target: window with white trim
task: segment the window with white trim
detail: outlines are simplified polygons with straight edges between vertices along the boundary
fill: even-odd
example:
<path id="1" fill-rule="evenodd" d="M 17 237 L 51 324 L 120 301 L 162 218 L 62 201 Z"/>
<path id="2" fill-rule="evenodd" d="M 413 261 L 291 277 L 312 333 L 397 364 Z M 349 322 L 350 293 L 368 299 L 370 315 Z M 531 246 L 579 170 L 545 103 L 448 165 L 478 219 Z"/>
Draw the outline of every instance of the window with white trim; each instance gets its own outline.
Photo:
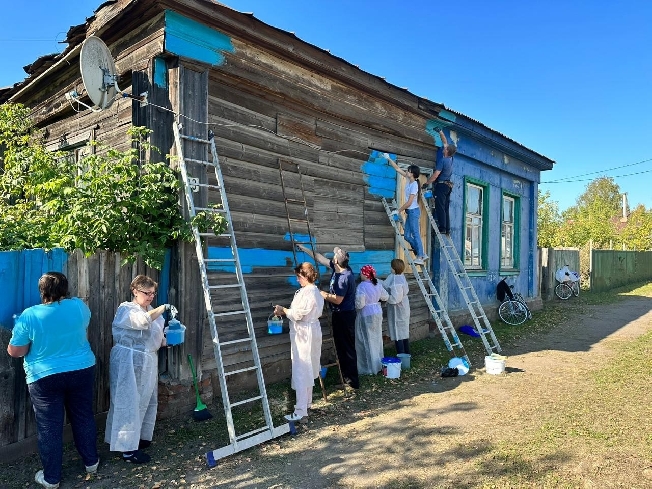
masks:
<path id="1" fill-rule="evenodd" d="M 483 262 L 483 230 L 484 194 L 485 188 L 468 182 L 466 185 L 466 208 L 465 212 L 466 220 L 465 245 L 464 264 L 466 268 L 477 269 L 481 269 Z"/>
<path id="2" fill-rule="evenodd" d="M 515 199 L 507 195 L 503 195 L 501 229 L 501 268 L 515 268 L 515 263 L 514 259 L 515 253 L 514 247 L 515 239 Z"/>

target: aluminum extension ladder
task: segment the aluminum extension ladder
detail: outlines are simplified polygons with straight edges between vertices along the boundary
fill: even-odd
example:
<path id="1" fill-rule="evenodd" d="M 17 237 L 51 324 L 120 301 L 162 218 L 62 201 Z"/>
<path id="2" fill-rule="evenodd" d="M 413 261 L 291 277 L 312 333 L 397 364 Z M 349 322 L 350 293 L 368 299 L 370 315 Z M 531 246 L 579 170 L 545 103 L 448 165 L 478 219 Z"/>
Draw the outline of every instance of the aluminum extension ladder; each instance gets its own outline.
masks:
<path id="1" fill-rule="evenodd" d="M 427 265 L 419 265 L 421 271 L 419 271 L 418 265 L 415 264 L 407 242 L 403 237 L 402 229 L 404 224 L 402 220 L 394 220 L 392 214 L 393 210 L 398 208 L 396 201 L 392 200 L 392 207 L 383 196 L 382 202 L 390 222 L 398 238 L 398 241 L 404 251 L 405 256 L 410 265 L 418 285 L 425 300 L 431 315 L 435 321 L 446 346 L 453 357 L 459 357 L 463 358 L 471 365 L 470 361 L 462 343 L 452 323 L 448 314 L 444 303 L 433 283 L 430 276 Z"/>
<path id="2" fill-rule="evenodd" d="M 243 276 L 221 169 L 212 130 L 207 139 L 181 134 L 181 124 L 174 123 L 173 127 L 178 158 L 190 219 L 196 216 L 198 212 L 218 213 L 224 216 L 228 225 L 224 233 L 217 235 L 218 238 L 229 238 L 232 257 L 224 258 L 208 258 L 208 246 L 203 246 L 202 238 L 217 237 L 213 232 L 200 232 L 196 226 L 192 227 L 202 282 L 206 310 L 212 338 L 230 444 L 224 447 L 207 452 L 206 456 L 209 467 L 216 466 L 216 460 L 259 444 L 289 432 L 289 424 L 274 427 L 268 401 L 247 293 Z M 236 433 L 232 412 L 233 407 L 249 405 L 257 401 L 261 402 L 265 425 L 241 434 Z M 251 375 L 252 371 L 256 375 L 259 395 L 232 402 L 228 390 L 227 379 L 240 374 Z M 237 348 L 239 354 L 252 354 L 246 361 L 247 367 L 226 372 L 221 351 L 226 347 Z M 203 187 L 212 195 L 218 192 L 220 201 L 201 207 L 196 206 L 193 192 Z M 199 159 L 184 157 L 185 144 L 191 144 L 195 150 L 201 144 L 203 157 Z M 239 290 L 240 304 L 233 306 L 220 297 L 235 289 Z M 223 335 L 231 338 L 227 341 L 219 341 L 217 320 L 224 322 L 221 326 Z M 209 273 L 209 265 L 226 267 L 227 272 Z M 215 183 L 200 183 L 204 181 L 210 182 L 210 168 L 214 169 Z M 194 178 L 189 174 L 188 163 L 196 170 Z M 206 148 L 210 151 L 211 161 L 205 160 Z M 225 310 L 230 306 L 237 310 Z"/>
<path id="3" fill-rule="evenodd" d="M 475 324 L 475 329 L 481 337 L 483 344 L 488 355 L 502 350 L 491 326 L 464 266 L 450 237 L 446 236 L 439 232 L 439 228 L 433 216 L 426 197 L 422 191 L 421 196 L 428 218 L 431 227 L 434 231 L 436 235 L 441 249 L 444 253 L 446 260 Z M 471 297 L 469 300 L 469 293 Z"/>
<path id="4" fill-rule="evenodd" d="M 315 244 L 312 232 L 308 213 L 308 209 L 300 166 L 297 162 L 279 159 L 279 170 L 283 195 L 287 218 L 289 235 L 293 252 L 294 262 L 295 266 L 299 264 L 297 253 L 297 244 L 305 245 L 310 248 L 319 280 L 319 264 L 315 256 Z M 326 343 L 333 353 L 335 361 L 321 366 L 323 367 L 332 367 L 336 366 L 339 374 L 341 385 L 344 386 L 344 381 L 333 335 L 331 314 L 327 312 L 328 318 L 327 335 L 322 338 L 322 346 Z M 291 172 L 284 165 L 292 167 L 291 174 L 298 174 L 298 187 L 300 191 L 300 198 L 290 198 L 288 195 L 284 173 Z M 300 227 L 306 231 L 307 241 L 296 241 L 295 234 L 303 234 L 295 232 L 296 227 Z M 323 379 L 320 373 L 319 380 L 323 398 L 326 402 L 328 399 Z"/>

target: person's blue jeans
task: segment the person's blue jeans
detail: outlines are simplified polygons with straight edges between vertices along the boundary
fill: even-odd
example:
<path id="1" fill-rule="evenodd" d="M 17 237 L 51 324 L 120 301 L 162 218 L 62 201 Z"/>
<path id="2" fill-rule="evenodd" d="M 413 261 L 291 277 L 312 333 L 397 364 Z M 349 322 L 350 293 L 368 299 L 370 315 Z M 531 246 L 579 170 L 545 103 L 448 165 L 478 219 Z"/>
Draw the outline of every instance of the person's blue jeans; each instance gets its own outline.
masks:
<path id="1" fill-rule="evenodd" d="M 95 365 L 85 369 L 50 375 L 31 383 L 28 387 L 36 418 L 38 446 L 46 482 L 53 484 L 59 483 L 61 478 L 63 451 L 64 408 L 71 425 L 74 443 L 86 467 L 97 463 L 99 459 L 96 441 L 97 431 L 93 411 L 93 390 Z"/>
<path id="2" fill-rule="evenodd" d="M 417 258 L 423 257 L 423 248 L 420 236 L 420 208 L 415 208 L 413 209 L 406 209 L 407 219 L 404 228 L 404 235 L 405 239 L 411 246 Z"/>
<path id="3" fill-rule="evenodd" d="M 450 234 L 450 220 L 449 215 L 450 197 L 452 190 L 450 186 L 444 183 L 437 183 L 434 188 L 435 210 L 435 216 L 439 231 L 442 233 Z"/>

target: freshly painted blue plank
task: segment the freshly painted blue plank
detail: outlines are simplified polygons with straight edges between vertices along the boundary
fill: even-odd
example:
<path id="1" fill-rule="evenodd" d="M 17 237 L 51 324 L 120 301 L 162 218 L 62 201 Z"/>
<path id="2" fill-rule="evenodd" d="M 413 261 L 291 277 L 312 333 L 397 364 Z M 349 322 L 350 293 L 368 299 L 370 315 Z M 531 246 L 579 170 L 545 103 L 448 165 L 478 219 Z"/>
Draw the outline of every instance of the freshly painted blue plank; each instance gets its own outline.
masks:
<path id="1" fill-rule="evenodd" d="M 170 53 L 214 66 L 221 65 L 225 62 L 224 52 L 234 52 L 234 48 L 229 37 L 196 21 L 187 18 L 175 12 L 167 10 L 165 14 L 165 50 Z"/>
<path id="2" fill-rule="evenodd" d="M 294 259 L 292 251 L 268 250 L 260 248 L 238 248 L 242 271 L 245 274 L 253 273 L 253 270 L 268 267 L 288 267 L 288 283 L 298 286 L 294 277 L 292 264 Z M 369 250 L 364 252 L 350 252 L 350 266 L 356 275 L 362 266 L 372 263 L 380 277 L 390 273 L 390 263 L 394 256 L 393 251 L 380 250 L 376 251 Z M 208 258 L 215 259 L 232 258 L 231 248 L 227 247 L 209 247 L 208 252 Z M 235 269 L 234 265 L 209 263 L 208 269 L 215 272 L 220 271 L 234 273 Z M 300 262 L 307 261 L 313 263 L 312 257 L 300 251 L 296 256 Z M 319 269 L 320 275 L 325 276 L 330 273 L 328 268 L 320 264 Z"/>
<path id="3" fill-rule="evenodd" d="M 376 196 L 391 199 L 395 198 L 396 182 L 396 172 L 389 164 L 386 158 L 382 156 L 380 152 L 373 150 L 370 154 L 367 161 L 361 165 L 361 170 L 363 174 L 363 181 L 367 184 L 369 193 Z M 390 155 L 391 159 L 395 159 L 395 155 Z"/>
<path id="4" fill-rule="evenodd" d="M 0 252 L 0 277 L 7 286 L 0 304 L 0 327 L 8 329 L 13 328 L 12 316 L 20 313 L 26 308 L 41 302 L 38 286 L 38 281 L 42 274 L 48 271 L 55 271 L 66 273 L 67 255 L 63 249 L 55 249 L 48 251 L 41 249 L 13 251 Z"/>
<path id="5" fill-rule="evenodd" d="M 168 87 L 168 76 L 166 63 L 165 59 L 157 56 L 154 60 L 154 73 L 153 80 L 155 85 L 159 87 L 164 89 Z"/>
<path id="6" fill-rule="evenodd" d="M 425 131 L 433 137 L 435 141 L 435 145 L 439 147 L 443 147 L 443 143 L 439 134 L 439 130 L 444 128 L 447 124 L 437 120 L 429 120 L 426 124 Z"/>

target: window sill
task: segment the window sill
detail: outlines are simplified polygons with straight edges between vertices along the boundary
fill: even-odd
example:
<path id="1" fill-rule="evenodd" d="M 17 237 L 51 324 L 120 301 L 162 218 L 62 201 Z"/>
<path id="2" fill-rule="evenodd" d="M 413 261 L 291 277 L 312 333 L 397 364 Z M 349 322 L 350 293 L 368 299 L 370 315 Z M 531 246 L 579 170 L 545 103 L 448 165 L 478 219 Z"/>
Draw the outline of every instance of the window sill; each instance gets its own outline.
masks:
<path id="1" fill-rule="evenodd" d="M 487 275 L 487 270 L 481 269 L 465 269 L 468 276 L 471 277 L 486 277 Z"/>
<path id="2" fill-rule="evenodd" d="M 499 275 L 502 276 L 513 276 L 518 275 L 521 273 L 520 269 L 504 269 L 499 271 Z"/>

